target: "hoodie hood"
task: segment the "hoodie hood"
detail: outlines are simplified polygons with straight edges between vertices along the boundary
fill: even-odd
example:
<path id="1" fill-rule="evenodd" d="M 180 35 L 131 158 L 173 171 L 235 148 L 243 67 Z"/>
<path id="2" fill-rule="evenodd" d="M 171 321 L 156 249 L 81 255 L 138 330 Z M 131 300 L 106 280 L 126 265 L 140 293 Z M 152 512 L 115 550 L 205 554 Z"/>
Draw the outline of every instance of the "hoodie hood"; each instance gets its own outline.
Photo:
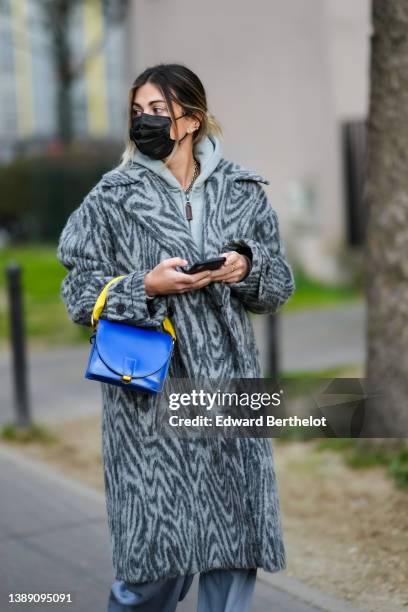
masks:
<path id="1" fill-rule="evenodd" d="M 255 181 L 269 185 L 270 181 L 256 171 L 222 157 L 223 152 L 218 137 L 212 135 L 206 137 L 194 146 L 194 155 L 200 161 L 201 171 L 194 184 L 192 189 L 195 190 L 196 185 L 200 186 L 213 174 L 218 174 L 221 180 L 227 177 L 234 181 Z M 140 168 L 146 167 L 162 177 L 171 189 L 181 191 L 181 186 L 171 171 L 165 166 L 163 161 L 153 159 L 137 150 L 134 155 L 134 160 L 126 166 L 120 164 L 116 167 L 103 174 L 101 181 L 103 190 L 121 186 L 126 186 L 141 180 Z"/>
<path id="2" fill-rule="evenodd" d="M 194 183 L 194 189 L 201 185 L 212 173 L 218 165 L 222 157 L 222 149 L 220 141 L 215 135 L 205 136 L 200 142 L 194 144 L 193 148 L 194 156 L 200 163 L 200 173 Z M 180 184 L 169 168 L 167 168 L 162 160 L 157 160 L 150 157 L 137 150 L 133 159 L 135 164 L 139 164 L 153 171 L 166 181 L 171 188 L 179 190 L 182 188 Z"/>

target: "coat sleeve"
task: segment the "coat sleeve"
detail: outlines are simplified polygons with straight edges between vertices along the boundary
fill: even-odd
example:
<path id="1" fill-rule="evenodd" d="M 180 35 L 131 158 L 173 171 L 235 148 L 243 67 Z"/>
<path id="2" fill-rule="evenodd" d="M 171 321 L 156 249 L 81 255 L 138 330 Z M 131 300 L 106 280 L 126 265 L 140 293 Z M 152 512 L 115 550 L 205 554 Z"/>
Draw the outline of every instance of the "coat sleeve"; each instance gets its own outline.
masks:
<path id="1" fill-rule="evenodd" d="M 252 182 L 252 187 L 255 191 L 254 202 L 255 207 L 253 216 L 254 220 L 250 234 L 246 237 L 237 237 L 224 244 L 223 251 L 234 250 L 250 258 L 252 266 L 246 277 L 238 282 L 229 284 L 232 293 L 238 297 L 249 311 L 258 314 L 275 314 L 295 291 L 295 283 L 292 270 L 287 260 L 283 243 L 280 234 L 278 217 L 276 212 L 269 203 L 267 195 L 263 187 L 257 182 Z"/>
<path id="2" fill-rule="evenodd" d="M 107 282 L 116 276 L 125 275 L 125 277 L 116 281 L 109 286 L 106 302 L 100 318 L 115 321 L 127 321 L 132 324 L 143 326 L 160 326 L 167 313 L 166 295 L 149 298 L 145 292 L 144 279 L 149 269 L 128 270 L 116 257 L 108 219 L 100 204 L 101 193 L 97 185 L 85 198 L 80 206 L 71 213 L 60 235 L 57 250 L 57 259 L 68 271 L 60 286 L 60 294 L 70 319 L 75 323 L 91 327 L 91 316 L 97 297 Z"/>

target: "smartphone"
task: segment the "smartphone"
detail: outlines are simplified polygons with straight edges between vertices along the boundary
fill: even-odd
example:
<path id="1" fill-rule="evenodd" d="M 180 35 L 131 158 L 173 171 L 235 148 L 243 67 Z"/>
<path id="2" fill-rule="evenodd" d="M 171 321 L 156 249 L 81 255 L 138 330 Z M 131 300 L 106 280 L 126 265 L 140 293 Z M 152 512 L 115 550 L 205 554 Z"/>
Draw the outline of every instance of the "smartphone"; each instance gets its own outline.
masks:
<path id="1" fill-rule="evenodd" d="M 190 268 L 181 267 L 182 271 L 187 274 L 193 274 L 207 270 L 214 270 L 220 268 L 226 260 L 226 256 L 217 257 L 203 261 L 194 263 Z"/>

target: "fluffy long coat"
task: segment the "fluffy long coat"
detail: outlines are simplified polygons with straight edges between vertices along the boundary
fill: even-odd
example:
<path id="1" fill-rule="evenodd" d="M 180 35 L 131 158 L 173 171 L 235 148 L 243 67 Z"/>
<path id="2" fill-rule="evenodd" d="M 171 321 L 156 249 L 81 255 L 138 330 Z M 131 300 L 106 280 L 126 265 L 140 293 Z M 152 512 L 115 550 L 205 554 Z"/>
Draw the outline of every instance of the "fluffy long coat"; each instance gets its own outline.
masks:
<path id="1" fill-rule="evenodd" d="M 275 313 L 294 292 L 293 273 L 285 257 L 276 211 L 271 207 L 262 184 L 270 183 L 259 174 L 222 158 L 205 183 L 204 256 L 210 258 L 228 250 L 251 250 L 252 270 L 244 281 L 232 284 L 214 282 L 198 291 L 161 295 L 147 301 L 144 286 L 144 275 L 165 258 L 179 256 L 191 262 L 201 259 L 188 226 L 166 182 L 147 168 L 135 163 L 126 170 L 116 169 L 106 173 L 69 217 L 60 237 L 56 256 L 68 271 L 61 285 L 61 295 L 71 321 L 90 327 L 94 303 L 103 286 L 113 277 L 122 274 L 127 276 L 111 285 L 101 317 L 116 321 L 130 320 L 135 325 L 160 327 L 164 317 L 169 316 L 176 330 L 177 340 L 169 371 L 169 377 L 220 376 L 261 378 L 259 354 L 249 313 Z M 224 438 L 220 436 L 203 439 L 163 438 L 157 432 L 156 396 L 137 392 L 101 382 L 103 404 L 102 445 L 107 515 L 112 547 L 112 557 L 116 578 L 129 582 L 151 581 L 217 568 L 242 568 L 259 567 L 273 573 L 287 567 L 271 441 L 266 438 Z"/>

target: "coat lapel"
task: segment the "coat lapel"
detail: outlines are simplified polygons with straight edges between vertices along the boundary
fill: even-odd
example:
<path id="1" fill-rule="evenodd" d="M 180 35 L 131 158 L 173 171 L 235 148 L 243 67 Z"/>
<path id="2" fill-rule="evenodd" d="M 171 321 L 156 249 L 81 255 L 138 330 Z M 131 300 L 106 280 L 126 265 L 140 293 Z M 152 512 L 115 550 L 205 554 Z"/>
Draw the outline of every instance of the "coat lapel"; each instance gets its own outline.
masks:
<path id="1" fill-rule="evenodd" d="M 165 181 L 148 169 L 139 166 L 122 171 L 114 170 L 105 174 L 102 179 L 104 187 L 132 186 L 122 204 L 129 215 L 158 241 L 168 253 L 171 258 L 177 256 L 187 259 L 191 264 L 202 259 L 201 255 L 192 236 L 188 222 L 181 212 L 173 192 L 168 187 Z M 203 232 L 203 255 L 204 259 L 215 257 L 223 252 L 225 220 L 225 209 L 234 180 L 254 180 L 268 184 L 270 182 L 258 174 L 224 161 L 228 165 L 227 170 L 221 163 L 204 183 L 203 192 L 204 201 Z M 213 283 L 207 287 L 218 305 L 226 304 L 229 297 L 229 286 L 221 283 Z"/>
<path id="2" fill-rule="evenodd" d="M 158 241 L 171 257 L 182 257 L 191 262 L 200 260 L 200 254 L 191 234 L 187 219 L 183 217 L 173 192 L 168 188 L 165 181 L 149 170 L 130 170 L 117 172 L 109 176 L 105 175 L 104 184 L 108 186 L 133 185 L 128 195 L 123 201 L 123 206 L 130 216 Z"/>
<path id="3" fill-rule="evenodd" d="M 248 170 L 225 172 L 223 168 L 217 168 L 207 180 L 204 187 L 204 204 L 203 227 L 203 250 L 205 259 L 217 256 L 222 250 L 224 243 L 224 231 L 230 221 L 227 220 L 228 213 L 227 206 L 230 199 L 230 193 L 233 186 L 233 182 L 239 180 L 254 180 L 266 183 L 270 182 L 259 175 Z"/>

